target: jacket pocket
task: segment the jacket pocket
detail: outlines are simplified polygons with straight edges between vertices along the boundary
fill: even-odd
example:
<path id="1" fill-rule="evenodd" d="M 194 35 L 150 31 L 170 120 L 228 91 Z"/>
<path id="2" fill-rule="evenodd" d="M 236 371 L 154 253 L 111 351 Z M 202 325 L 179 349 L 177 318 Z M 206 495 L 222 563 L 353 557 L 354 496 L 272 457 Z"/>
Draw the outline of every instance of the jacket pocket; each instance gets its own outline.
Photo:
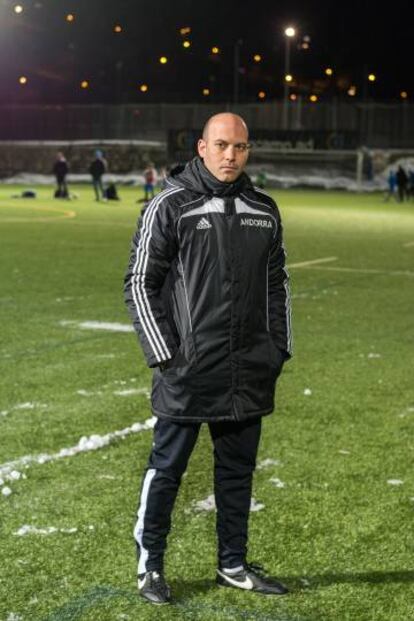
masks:
<path id="1" fill-rule="evenodd" d="M 273 381 L 277 379 L 280 374 L 282 370 L 285 358 L 281 350 L 278 349 L 269 333 L 268 338 L 269 356 L 269 360 L 270 376 Z"/>
<path id="2" fill-rule="evenodd" d="M 166 366 L 162 372 L 162 376 L 166 376 L 172 374 L 182 374 L 189 371 L 191 368 L 195 366 L 196 357 L 195 352 L 194 341 L 192 335 L 190 334 L 181 342 L 177 351 L 173 358 L 169 360 Z"/>

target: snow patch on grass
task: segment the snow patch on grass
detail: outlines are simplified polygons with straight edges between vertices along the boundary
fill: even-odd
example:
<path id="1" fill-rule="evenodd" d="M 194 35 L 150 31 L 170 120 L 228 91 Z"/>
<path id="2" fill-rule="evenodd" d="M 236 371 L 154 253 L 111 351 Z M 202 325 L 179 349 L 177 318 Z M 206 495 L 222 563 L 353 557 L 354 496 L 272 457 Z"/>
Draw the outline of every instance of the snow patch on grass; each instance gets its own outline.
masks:
<path id="1" fill-rule="evenodd" d="M 250 511 L 255 512 L 259 511 L 265 508 L 265 505 L 256 501 L 254 497 L 253 499 L 252 497 L 250 507 Z"/>
<path id="2" fill-rule="evenodd" d="M 30 525 L 24 525 L 12 534 L 18 536 L 24 536 L 29 534 L 42 535 L 48 535 L 56 533 L 60 533 L 71 534 L 75 533 L 79 530 L 76 527 L 67 529 L 63 528 L 50 527 L 40 528 Z"/>
<path id="3" fill-rule="evenodd" d="M 258 463 L 257 468 L 259 470 L 272 466 L 282 466 L 283 464 L 278 460 L 270 458 L 266 458 Z"/>
<path id="4" fill-rule="evenodd" d="M 198 511 L 212 511 L 216 510 L 216 508 L 215 497 L 214 494 L 210 495 L 205 499 L 199 501 L 195 501 L 193 504 L 195 510 Z"/>
<path id="5" fill-rule="evenodd" d="M 102 435 L 94 434 L 90 436 L 83 436 L 75 446 L 64 448 L 53 454 L 26 455 L 16 460 L 4 463 L 0 465 L 0 478 L 7 480 L 13 479 L 12 472 L 18 468 L 27 468 L 33 464 L 42 464 L 64 458 L 73 456 L 83 452 L 99 449 L 108 445 L 116 439 L 122 439 L 131 434 L 151 429 L 153 428 L 157 420 L 154 416 L 141 423 L 135 423 L 129 427 Z"/>
<path id="6" fill-rule="evenodd" d="M 198 512 L 208 511 L 215 511 L 216 509 L 215 497 L 213 493 L 205 499 L 198 501 L 193 501 L 193 509 Z M 255 498 L 251 498 L 250 511 L 259 511 L 263 509 L 266 505 L 256 502 Z"/>
<path id="7" fill-rule="evenodd" d="M 414 407 L 410 406 L 408 407 L 407 407 L 405 411 L 399 414 L 398 417 L 403 418 L 404 418 L 409 415 L 414 413 Z"/>

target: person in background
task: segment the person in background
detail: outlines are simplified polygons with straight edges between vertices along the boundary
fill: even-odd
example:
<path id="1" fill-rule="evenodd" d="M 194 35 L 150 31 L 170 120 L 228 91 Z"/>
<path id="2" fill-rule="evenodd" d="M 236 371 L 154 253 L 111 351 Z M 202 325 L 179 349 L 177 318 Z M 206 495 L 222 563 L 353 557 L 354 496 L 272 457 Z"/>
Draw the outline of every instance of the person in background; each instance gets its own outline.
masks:
<path id="1" fill-rule="evenodd" d="M 267 178 L 266 174 L 264 170 L 262 170 L 257 174 L 256 181 L 256 186 L 260 189 L 265 189 L 267 182 Z"/>
<path id="2" fill-rule="evenodd" d="M 408 176 L 408 195 L 412 200 L 414 197 L 414 170 L 412 167 L 409 171 Z"/>
<path id="3" fill-rule="evenodd" d="M 108 168 L 106 160 L 103 156 L 103 152 L 99 149 L 95 151 L 95 158 L 92 162 L 89 168 L 89 173 L 91 174 L 93 187 L 95 192 L 95 200 L 98 201 L 102 200 L 105 201 L 107 200 L 105 196 L 102 180 L 103 175 L 107 172 Z"/>
<path id="4" fill-rule="evenodd" d="M 407 199 L 407 195 L 408 177 L 406 172 L 403 167 L 399 164 L 396 176 L 396 181 L 398 189 L 398 193 L 399 201 L 402 202 Z"/>
<path id="5" fill-rule="evenodd" d="M 396 192 L 397 180 L 395 170 L 391 169 L 390 168 L 389 174 L 387 179 L 388 189 L 385 195 L 384 200 L 385 202 L 389 202 L 392 199 L 396 201 L 397 199 Z"/>
<path id="6" fill-rule="evenodd" d="M 54 194 L 55 198 L 69 198 L 69 194 L 66 179 L 69 169 L 67 161 L 63 153 L 58 151 L 55 163 L 53 169 L 53 174 L 55 175 L 57 187 Z"/>
<path id="7" fill-rule="evenodd" d="M 144 197 L 144 201 L 147 202 L 153 198 L 154 196 L 155 185 L 157 181 L 157 172 L 152 162 L 150 162 L 147 167 L 144 171 L 144 191 L 145 195 Z"/>

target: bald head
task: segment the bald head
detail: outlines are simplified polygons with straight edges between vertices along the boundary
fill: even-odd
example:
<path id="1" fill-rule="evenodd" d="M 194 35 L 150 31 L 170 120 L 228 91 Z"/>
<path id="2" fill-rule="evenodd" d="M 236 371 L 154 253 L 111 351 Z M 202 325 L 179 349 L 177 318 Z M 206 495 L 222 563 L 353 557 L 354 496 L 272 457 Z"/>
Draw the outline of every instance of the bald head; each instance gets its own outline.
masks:
<path id="1" fill-rule="evenodd" d="M 232 127 L 236 128 L 242 132 L 245 132 L 245 139 L 247 143 L 248 137 L 248 129 L 246 124 L 242 117 L 236 114 L 227 112 L 217 113 L 219 114 L 214 115 L 208 119 L 203 129 L 202 138 L 206 141 L 211 130 L 215 131 L 217 128 L 226 127 Z"/>
<path id="2" fill-rule="evenodd" d="M 243 171 L 247 162 L 249 146 L 248 141 L 248 129 L 246 124 L 242 118 L 234 113 L 224 112 L 211 116 L 204 127 L 202 137 L 198 142 L 198 152 L 208 170 L 220 181 L 231 183 L 235 181 Z"/>

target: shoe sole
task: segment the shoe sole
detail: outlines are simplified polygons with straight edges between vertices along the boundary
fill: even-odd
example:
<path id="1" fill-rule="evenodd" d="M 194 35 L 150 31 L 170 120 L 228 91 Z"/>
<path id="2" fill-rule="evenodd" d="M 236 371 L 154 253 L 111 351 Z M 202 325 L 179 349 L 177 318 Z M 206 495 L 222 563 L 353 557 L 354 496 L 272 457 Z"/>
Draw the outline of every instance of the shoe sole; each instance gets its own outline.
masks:
<path id="1" fill-rule="evenodd" d="M 231 588 L 248 593 L 253 593 L 266 596 L 283 596 L 289 594 L 289 593 L 288 589 L 286 592 L 282 593 L 272 593 L 260 591 L 256 589 L 248 589 L 250 590 L 240 588 L 234 585 L 227 583 L 223 583 L 216 581 L 217 586 L 225 588 Z"/>
<path id="2" fill-rule="evenodd" d="M 140 593 L 139 592 L 139 597 L 145 601 L 146 603 L 154 605 L 159 606 L 171 605 L 172 602 L 171 601 L 163 602 L 157 602 L 148 598 L 144 595 Z"/>

